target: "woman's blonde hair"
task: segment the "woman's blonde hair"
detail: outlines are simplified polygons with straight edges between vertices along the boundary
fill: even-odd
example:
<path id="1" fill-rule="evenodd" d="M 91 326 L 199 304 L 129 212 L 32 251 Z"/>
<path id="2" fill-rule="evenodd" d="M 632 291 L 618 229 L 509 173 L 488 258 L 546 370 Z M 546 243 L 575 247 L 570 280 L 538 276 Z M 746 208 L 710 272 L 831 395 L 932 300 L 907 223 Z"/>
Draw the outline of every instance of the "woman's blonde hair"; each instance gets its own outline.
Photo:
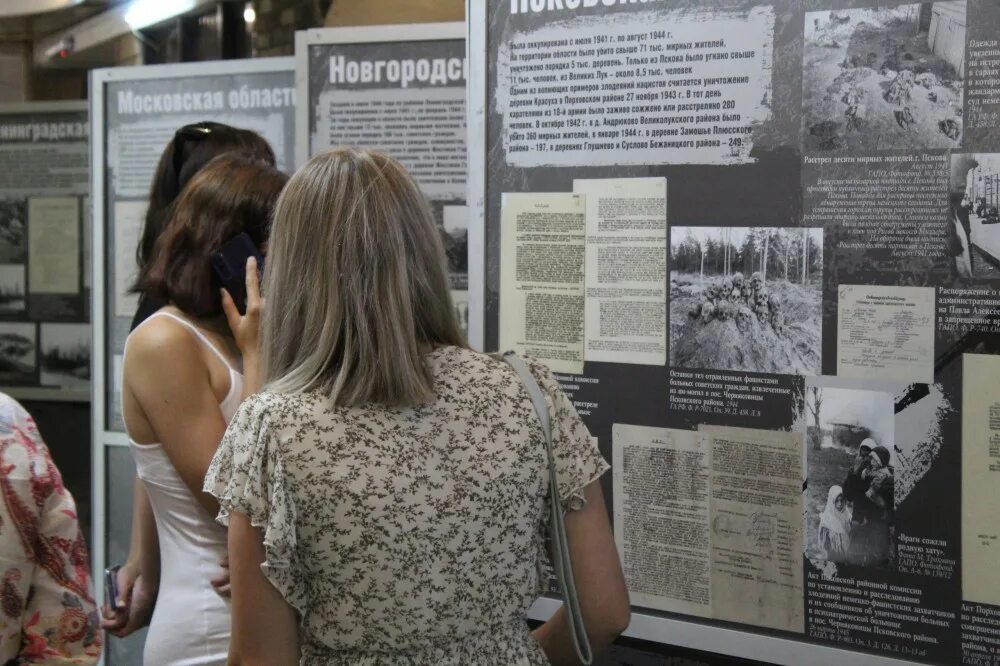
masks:
<path id="1" fill-rule="evenodd" d="M 408 172 L 391 157 L 372 151 L 337 149 L 316 156 L 291 177 L 276 205 L 263 286 L 266 302 L 262 322 L 263 367 L 267 390 L 289 394 L 317 390 L 328 393 L 336 405 L 348 406 L 365 404 L 416 405 L 433 397 L 433 377 L 422 355 L 437 345 L 465 346 L 451 299 L 444 250 L 427 201 Z"/>

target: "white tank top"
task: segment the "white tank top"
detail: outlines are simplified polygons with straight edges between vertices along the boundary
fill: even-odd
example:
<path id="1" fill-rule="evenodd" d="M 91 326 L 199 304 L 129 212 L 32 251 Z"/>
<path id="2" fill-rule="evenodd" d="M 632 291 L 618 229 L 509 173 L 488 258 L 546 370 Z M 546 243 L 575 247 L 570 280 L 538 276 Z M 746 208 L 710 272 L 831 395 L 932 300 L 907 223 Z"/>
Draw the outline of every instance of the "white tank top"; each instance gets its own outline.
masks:
<path id="1" fill-rule="evenodd" d="M 160 547 L 161 575 L 159 594 L 144 648 L 144 663 L 151 665 L 198 666 L 226 664 L 230 635 L 230 600 L 220 598 L 209 582 L 222 571 L 219 562 L 227 553 L 227 531 L 207 513 L 184 482 L 159 443 L 139 444 L 129 437 L 138 476 L 144 483 L 155 518 Z M 220 359 L 229 371 L 230 388 L 219 406 L 226 423 L 231 421 L 241 402 L 243 377 L 212 342 L 190 321 L 168 312 L 158 311 L 146 320 L 159 316 L 169 317 L 187 328 Z"/>

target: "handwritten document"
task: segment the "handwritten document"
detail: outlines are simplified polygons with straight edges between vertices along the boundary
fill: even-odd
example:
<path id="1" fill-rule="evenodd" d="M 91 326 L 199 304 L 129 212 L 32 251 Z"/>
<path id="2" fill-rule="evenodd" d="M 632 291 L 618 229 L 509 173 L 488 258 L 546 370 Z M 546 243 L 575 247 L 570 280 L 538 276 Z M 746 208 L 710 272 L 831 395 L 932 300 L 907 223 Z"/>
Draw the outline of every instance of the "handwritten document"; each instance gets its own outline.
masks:
<path id="1" fill-rule="evenodd" d="M 935 289 L 928 287 L 904 287 L 869 285 L 841 285 L 838 290 L 837 375 L 843 377 L 933 383 Z"/>
<path id="2" fill-rule="evenodd" d="M 804 629 L 802 547 L 802 459 L 804 447 L 803 433 L 727 427 L 703 426 L 700 430 L 710 452 L 711 466 L 712 600 L 713 616 L 718 619 L 802 633 Z"/>

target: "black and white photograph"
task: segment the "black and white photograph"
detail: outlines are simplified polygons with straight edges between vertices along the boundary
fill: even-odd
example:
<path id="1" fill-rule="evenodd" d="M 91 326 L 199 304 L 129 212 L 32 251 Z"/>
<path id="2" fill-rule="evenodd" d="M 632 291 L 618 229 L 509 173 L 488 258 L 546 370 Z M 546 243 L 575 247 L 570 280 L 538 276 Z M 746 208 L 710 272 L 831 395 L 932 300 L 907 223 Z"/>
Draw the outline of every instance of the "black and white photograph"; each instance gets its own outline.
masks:
<path id="1" fill-rule="evenodd" d="M 41 385 L 70 389 L 85 389 L 89 387 L 90 371 L 91 337 L 89 324 L 82 324 L 45 323 L 40 325 L 40 361 Z"/>
<path id="2" fill-rule="evenodd" d="M 435 217 L 438 224 L 447 260 L 452 289 L 467 290 L 468 282 L 468 208 L 463 205 L 444 205 L 440 207 L 434 205 Z"/>
<path id="3" fill-rule="evenodd" d="M 27 201 L 23 199 L 0 199 L 0 263 L 17 263 L 26 261 L 27 251 Z"/>
<path id="4" fill-rule="evenodd" d="M 25 311 L 26 305 L 25 266 L 21 264 L 1 264 L 0 269 L 0 313 L 19 313 Z"/>
<path id="5" fill-rule="evenodd" d="M 2 322 L 0 326 L 0 383 L 9 384 L 29 384 L 35 382 L 35 375 L 37 352 L 36 327 L 34 323 L 12 322 Z"/>
<path id="6" fill-rule="evenodd" d="M 1000 153 L 953 153 L 951 157 L 949 249 L 949 254 L 954 257 L 954 271 L 961 278 L 1000 278 L 1000 198 Z"/>
<path id="7" fill-rule="evenodd" d="M 821 372 L 823 237 L 819 228 L 732 227 L 672 227 L 670 241 L 670 366 L 697 369 L 737 370 L 788 375 L 815 375 Z"/>
<path id="8" fill-rule="evenodd" d="M 894 565 L 893 535 L 895 507 L 894 477 L 897 458 L 895 447 L 894 397 L 891 392 L 824 386 L 817 382 L 807 382 L 804 410 L 808 483 L 805 500 L 806 526 L 805 553 L 808 558 L 837 564 L 886 568 Z"/>
<path id="9" fill-rule="evenodd" d="M 938 148 L 947 149 L 960 147 L 962 137 L 966 34 L 966 1 L 915 3 L 885 7 L 807 12 L 805 18 L 802 124 L 803 146 L 806 151 L 851 151 Z"/>
<path id="10" fill-rule="evenodd" d="M 453 290 L 451 294 L 457 320 L 464 335 L 468 336 L 469 310 L 469 302 L 468 291 L 460 290 Z"/>

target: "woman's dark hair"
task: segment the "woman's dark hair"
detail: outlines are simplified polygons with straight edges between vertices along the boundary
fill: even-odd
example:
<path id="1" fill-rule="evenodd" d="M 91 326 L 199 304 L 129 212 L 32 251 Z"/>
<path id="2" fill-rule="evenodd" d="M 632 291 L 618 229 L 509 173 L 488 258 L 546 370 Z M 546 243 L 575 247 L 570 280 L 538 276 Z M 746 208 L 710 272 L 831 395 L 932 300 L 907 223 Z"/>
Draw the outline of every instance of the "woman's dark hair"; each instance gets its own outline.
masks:
<path id="1" fill-rule="evenodd" d="M 167 303 L 172 303 L 191 316 L 209 316 L 221 313 L 220 286 L 211 269 L 211 256 L 227 241 L 244 232 L 262 249 L 269 236 L 274 205 L 287 180 L 285 175 L 266 162 L 238 153 L 227 153 L 213 159 L 193 177 L 170 208 L 171 215 L 154 246 L 151 260 L 141 268 L 136 286 L 139 291 Z"/>
<path id="2" fill-rule="evenodd" d="M 169 208 L 188 182 L 212 159 L 224 153 L 237 152 L 274 166 L 275 156 L 269 144 L 255 132 L 209 121 L 204 121 L 178 129 L 161 156 L 151 184 L 149 200 L 142 234 L 136 252 L 137 263 L 141 271 L 152 258 L 153 248 L 170 216 Z M 134 291 L 142 291 L 138 283 L 134 287 Z"/>

